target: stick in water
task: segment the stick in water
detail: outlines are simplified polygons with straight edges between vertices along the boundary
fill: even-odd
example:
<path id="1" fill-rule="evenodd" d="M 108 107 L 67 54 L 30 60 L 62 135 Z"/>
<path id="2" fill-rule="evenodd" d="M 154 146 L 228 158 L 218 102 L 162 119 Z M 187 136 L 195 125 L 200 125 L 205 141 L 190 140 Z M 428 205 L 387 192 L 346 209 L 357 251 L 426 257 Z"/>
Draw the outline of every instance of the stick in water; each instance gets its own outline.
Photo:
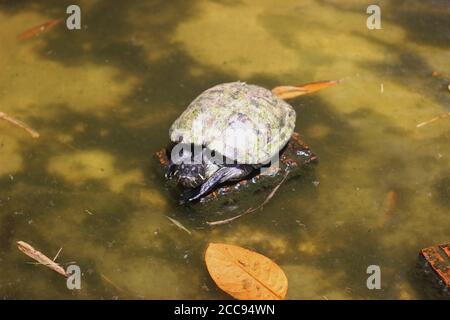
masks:
<path id="1" fill-rule="evenodd" d="M 447 113 L 444 113 L 427 121 L 420 123 L 416 126 L 418 128 L 426 125 L 436 121 L 443 118 L 450 116 L 450 112 L 445 112 Z"/>
<path id="2" fill-rule="evenodd" d="M 0 112 L 0 119 L 6 120 L 7 121 L 14 125 L 23 129 L 29 133 L 33 138 L 39 138 L 39 133 L 33 129 L 29 127 L 25 124 L 18 120 L 13 118 L 13 117 L 7 115 L 6 113 Z"/>
<path id="3" fill-rule="evenodd" d="M 167 216 L 166 215 L 167 219 L 168 219 L 176 226 L 180 229 L 184 231 L 190 235 L 192 234 L 190 230 L 189 230 L 178 221 L 174 219 Z"/>
<path id="4" fill-rule="evenodd" d="M 30 245 L 28 243 L 21 241 L 17 241 L 18 249 L 20 250 L 28 256 L 35 260 L 39 263 L 46 266 L 56 272 L 66 277 L 68 276 L 64 269 L 59 265 L 43 254 L 35 249 Z"/>
<path id="5" fill-rule="evenodd" d="M 275 194 L 281 185 L 283 184 L 287 177 L 289 173 L 289 171 L 287 171 L 283 178 L 277 186 L 275 187 L 261 204 L 255 208 L 250 208 L 248 209 L 244 212 L 236 216 L 232 217 L 228 219 L 208 222 L 210 221 L 205 222 L 210 226 L 221 225 L 229 223 L 246 215 L 254 212 L 258 210 L 263 208 L 272 198 Z"/>

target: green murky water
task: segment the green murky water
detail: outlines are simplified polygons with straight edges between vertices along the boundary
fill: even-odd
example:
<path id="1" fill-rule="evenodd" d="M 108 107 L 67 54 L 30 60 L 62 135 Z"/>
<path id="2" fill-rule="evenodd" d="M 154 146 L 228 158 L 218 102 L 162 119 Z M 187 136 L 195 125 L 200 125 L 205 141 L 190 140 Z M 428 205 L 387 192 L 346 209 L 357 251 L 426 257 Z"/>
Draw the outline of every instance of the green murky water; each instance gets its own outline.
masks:
<path id="1" fill-rule="evenodd" d="M 366 29 L 366 3 L 357 0 L 215 1 L 80 1 L 83 29 L 71 32 L 59 26 L 37 38 L 20 42 L 15 38 L 20 32 L 54 18 L 65 16 L 65 1 L 3 1 L 0 5 L 0 110 L 26 122 L 42 135 L 36 140 L 4 121 L 0 122 L 0 294 L 1 298 L 121 298 L 184 298 L 205 299 L 228 298 L 210 280 L 202 259 L 207 242 L 227 242 L 247 247 L 269 256 L 282 266 L 289 280 L 288 299 L 435 298 L 435 293 L 416 272 L 418 249 L 450 241 L 449 117 L 417 129 L 417 124 L 450 110 L 450 94 L 446 88 L 450 80 L 450 1 L 379 1 L 382 11 L 382 31 Z M 315 173 L 316 186 L 311 178 L 288 181 L 263 211 L 222 227 L 197 229 L 198 221 L 183 217 L 182 211 L 169 199 L 156 172 L 152 154 L 167 143 L 169 125 L 194 97 L 205 89 L 222 82 L 241 80 L 271 88 L 277 85 L 345 78 L 343 85 L 292 102 L 298 112 L 297 130 L 321 159 Z M 65 263 L 76 261 L 83 271 L 81 291 L 69 291 L 63 278 L 43 267 L 25 263 L 30 260 L 16 249 L 15 240 L 27 241 L 51 257 L 63 246 L 58 262 Z M 368 290 L 366 268 L 373 264 L 382 267 L 382 290 Z M 383 227 L 386 195 L 393 190 L 398 196 L 395 210 Z M 165 215 L 175 217 L 193 231 L 191 236 L 172 225 Z"/>

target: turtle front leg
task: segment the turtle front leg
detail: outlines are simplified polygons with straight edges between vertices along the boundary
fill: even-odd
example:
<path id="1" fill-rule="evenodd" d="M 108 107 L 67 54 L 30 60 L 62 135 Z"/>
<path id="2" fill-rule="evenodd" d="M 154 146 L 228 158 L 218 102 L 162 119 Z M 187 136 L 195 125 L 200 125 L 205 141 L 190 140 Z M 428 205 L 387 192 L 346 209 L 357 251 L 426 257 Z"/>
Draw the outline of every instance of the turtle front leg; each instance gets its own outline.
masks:
<path id="1" fill-rule="evenodd" d="M 320 90 L 329 87 L 339 84 L 341 80 L 328 80 L 326 81 L 314 82 L 302 85 L 296 86 L 279 86 L 272 89 L 272 93 L 276 95 L 280 98 L 286 100 L 293 99 L 302 95 L 309 94 Z"/>
<path id="2" fill-rule="evenodd" d="M 207 194 L 220 184 L 221 184 L 227 181 L 236 181 L 241 180 L 251 173 L 254 169 L 254 167 L 250 165 L 238 165 L 230 167 L 222 167 L 219 169 L 206 180 L 199 189 L 194 190 L 190 192 L 185 193 L 184 197 L 183 202 L 187 202 L 196 200 Z"/>

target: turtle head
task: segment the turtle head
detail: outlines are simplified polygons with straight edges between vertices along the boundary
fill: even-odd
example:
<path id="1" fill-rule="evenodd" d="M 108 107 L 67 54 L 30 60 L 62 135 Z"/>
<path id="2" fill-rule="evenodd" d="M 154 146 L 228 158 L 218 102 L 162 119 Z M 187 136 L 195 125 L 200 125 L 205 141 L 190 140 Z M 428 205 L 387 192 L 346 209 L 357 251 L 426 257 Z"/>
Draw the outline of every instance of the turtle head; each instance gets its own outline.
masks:
<path id="1" fill-rule="evenodd" d="M 195 188 L 201 185 L 206 179 L 206 167 L 203 161 L 203 152 L 202 148 L 191 144 L 179 144 L 174 146 L 171 152 L 171 167 L 172 175 L 176 177 L 181 185 L 186 188 Z"/>
<path id="2" fill-rule="evenodd" d="M 185 164 L 183 163 L 178 166 L 178 172 L 177 174 L 179 183 L 186 188 L 195 188 L 203 184 L 206 180 L 205 173 L 205 166 L 202 164 Z"/>

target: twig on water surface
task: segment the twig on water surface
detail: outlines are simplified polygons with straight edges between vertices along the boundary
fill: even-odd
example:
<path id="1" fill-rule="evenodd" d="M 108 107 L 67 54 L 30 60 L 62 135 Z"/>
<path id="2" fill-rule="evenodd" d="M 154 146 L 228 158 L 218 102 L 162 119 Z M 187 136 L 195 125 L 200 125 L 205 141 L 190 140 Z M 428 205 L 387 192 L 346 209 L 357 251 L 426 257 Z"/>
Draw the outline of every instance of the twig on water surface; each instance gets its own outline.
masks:
<path id="1" fill-rule="evenodd" d="M 450 116 L 450 112 L 446 112 L 446 113 L 441 114 L 431 119 L 418 124 L 416 127 L 418 128 L 429 124 L 443 118 Z"/>
<path id="2" fill-rule="evenodd" d="M 66 277 L 68 276 L 65 270 L 58 264 L 53 261 L 45 255 L 39 251 L 35 249 L 30 245 L 27 243 L 22 241 L 18 241 L 17 244 L 18 245 L 18 249 L 24 253 L 28 256 L 35 260 L 40 264 L 41 264 Z"/>
<path id="3" fill-rule="evenodd" d="M 209 221 L 205 222 L 210 226 L 213 226 L 226 224 L 231 222 L 244 216 L 254 212 L 263 208 L 273 197 L 278 190 L 281 185 L 283 184 L 287 177 L 289 173 L 289 171 L 287 171 L 283 178 L 280 182 L 270 193 L 266 198 L 260 205 L 255 208 L 250 208 L 238 215 L 227 219 L 215 221 Z"/>
<path id="4" fill-rule="evenodd" d="M 0 119 L 6 120 L 7 121 L 14 125 L 23 129 L 28 133 L 34 138 L 39 138 L 40 134 L 36 131 L 20 121 L 10 116 L 3 112 L 0 112 Z"/>
<path id="5" fill-rule="evenodd" d="M 167 216 L 166 216 L 172 223 L 180 229 L 186 232 L 190 235 L 192 234 L 192 232 L 181 224 L 180 222 L 174 219 Z"/>

